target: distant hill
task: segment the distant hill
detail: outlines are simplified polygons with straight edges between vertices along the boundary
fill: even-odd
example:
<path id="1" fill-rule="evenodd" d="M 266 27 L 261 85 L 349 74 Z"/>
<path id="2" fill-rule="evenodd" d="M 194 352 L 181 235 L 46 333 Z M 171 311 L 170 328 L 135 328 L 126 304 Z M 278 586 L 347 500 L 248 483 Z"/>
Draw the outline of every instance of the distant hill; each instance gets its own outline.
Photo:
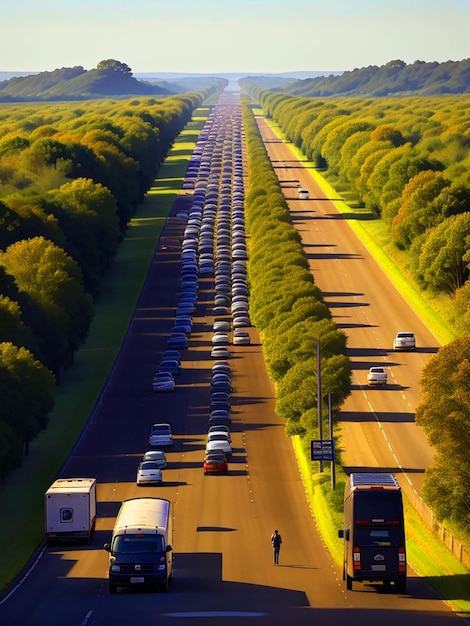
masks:
<path id="1" fill-rule="evenodd" d="M 298 80 L 284 86 L 283 91 L 292 95 L 307 97 L 346 96 L 380 96 L 418 94 L 422 95 L 461 94 L 470 93 L 470 58 L 460 61 L 448 61 L 443 63 L 416 61 L 412 64 L 407 64 L 400 60 L 393 60 L 382 66 L 370 66 L 345 72 L 339 75 L 324 76 Z"/>
<path id="2" fill-rule="evenodd" d="M 282 88 L 296 80 L 320 76 L 324 76 L 327 72 L 311 71 L 297 71 L 263 75 L 231 72 L 227 73 L 191 73 L 173 72 L 121 73 L 104 69 L 86 70 L 80 66 L 69 68 L 63 68 L 48 72 L 0 72 L 0 102 L 42 100 L 70 100 L 109 97 L 122 97 L 136 95 L 168 95 L 198 90 L 223 78 L 229 81 L 229 88 L 239 90 L 238 80 L 247 76 L 256 76 L 256 82 L 269 89 Z M 118 67 L 123 65 L 118 63 Z"/>
<path id="3" fill-rule="evenodd" d="M 140 81 L 133 77 L 129 67 L 119 62 L 114 66 L 108 62 L 101 62 L 96 69 L 86 70 L 80 66 L 69 68 L 62 68 L 49 72 L 43 72 L 22 76 L 17 76 L 0 82 L 0 102 L 74 100 L 110 97 L 148 96 L 162 96 L 171 95 L 198 88 L 202 83 L 201 79 L 192 82 L 191 86 L 182 84 L 182 80 L 175 85 L 163 80 L 157 83 Z M 206 78 L 205 84 L 209 83 Z M 109 64 L 101 67 L 105 63 Z"/>

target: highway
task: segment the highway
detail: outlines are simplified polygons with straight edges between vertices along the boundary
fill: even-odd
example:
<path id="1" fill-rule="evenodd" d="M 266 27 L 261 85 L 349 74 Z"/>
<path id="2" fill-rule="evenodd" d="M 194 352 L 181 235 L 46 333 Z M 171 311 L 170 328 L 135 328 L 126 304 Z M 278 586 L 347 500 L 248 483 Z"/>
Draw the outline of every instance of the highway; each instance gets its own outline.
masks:
<path id="1" fill-rule="evenodd" d="M 190 625 L 300 626 L 314 623 L 327 626 L 356 625 L 446 626 L 461 622 L 422 579 L 410 570 L 407 594 L 384 593 L 381 586 L 356 584 L 354 591 L 346 592 L 340 568 L 332 561 L 319 536 L 304 491 L 290 440 L 284 436 L 284 422 L 274 413 L 274 390 L 266 372 L 257 330 L 250 328 L 251 346 L 232 346 L 233 396 L 233 451 L 227 476 L 203 476 L 202 465 L 209 400 L 213 279 L 200 279 L 199 299 L 188 350 L 183 352 L 183 370 L 174 393 L 151 393 L 151 380 L 172 325 L 177 299 L 183 222 L 176 217 L 177 208 L 191 198 L 182 193 L 161 238 L 123 348 L 99 402 L 63 473 L 69 476 L 95 476 L 98 480 L 98 521 L 91 545 L 46 547 L 25 579 L 0 604 L 1 626 L 51 626 Z M 347 331 L 357 382 L 341 416 L 348 467 L 398 468 L 388 445 L 383 445 L 377 418 L 384 424 L 391 448 L 410 476 L 419 476 L 431 457 L 411 419 L 419 395 L 416 382 L 422 365 L 436 347 L 435 341 L 420 325 L 363 250 L 349 228 L 290 155 L 287 175 L 298 178 L 320 200 L 292 201 L 293 217 L 302 235 L 317 283 L 321 286 L 339 324 Z M 175 574 L 168 593 L 121 592 L 110 596 L 107 583 L 107 554 L 102 547 L 109 538 L 120 503 L 125 499 L 149 495 L 165 497 L 173 501 Z M 169 420 L 175 437 L 162 487 L 136 487 L 135 470 L 146 448 L 151 423 Z M 367 363 L 389 363 L 397 382 L 389 392 L 363 389 Z M 403 326 L 416 331 L 420 349 L 414 354 L 390 355 L 389 349 L 394 333 Z M 276 527 L 283 537 L 279 567 L 274 567 L 270 536 Z M 224 93 L 220 116 L 239 104 L 237 95 Z M 282 149 L 275 141 L 268 148 Z M 374 406 L 375 416 L 371 414 L 368 401 Z"/>
<path id="2" fill-rule="evenodd" d="M 394 287 L 322 189 L 313 180 L 308 171 L 293 155 L 288 147 L 278 139 L 272 130 L 262 118 L 259 125 L 267 149 L 288 200 L 294 225 L 300 233 L 311 270 L 338 327 L 344 330 L 348 338 L 348 355 L 352 361 L 353 376 L 351 394 L 341 409 L 340 420 L 344 464 L 348 472 L 374 468 L 396 472 L 404 489 L 409 493 L 420 494 L 425 468 L 432 464 L 433 452 L 423 432 L 414 422 L 414 412 L 420 401 L 419 379 L 424 365 L 439 346 L 436 339 Z M 416 334 L 417 350 L 412 352 L 394 352 L 391 347 L 395 334 L 401 330 L 411 330 Z M 370 367 L 377 365 L 387 368 L 389 384 L 385 388 L 368 388 L 367 373 Z M 309 200 L 299 200 L 295 180 L 311 192 Z"/>

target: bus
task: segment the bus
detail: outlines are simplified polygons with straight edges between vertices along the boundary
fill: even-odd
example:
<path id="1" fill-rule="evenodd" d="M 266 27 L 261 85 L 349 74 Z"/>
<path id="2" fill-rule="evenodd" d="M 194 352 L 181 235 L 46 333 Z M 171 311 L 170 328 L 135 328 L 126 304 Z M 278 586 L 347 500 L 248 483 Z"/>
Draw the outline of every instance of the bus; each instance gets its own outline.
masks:
<path id="1" fill-rule="evenodd" d="M 344 495 L 344 527 L 338 531 L 338 536 L 344 540 L 343 580 L 345 580 L 347 590 L 352 590 L 353 582 L 358 581 L 381 582 L 388 587 L 392 582 L 397 592 L 403 594 L 406 590 L 407 571 L 406 560 L 405 533 L 402 492 L 396 477 L 388 473 L 352 473 L 346 483 Z"/>

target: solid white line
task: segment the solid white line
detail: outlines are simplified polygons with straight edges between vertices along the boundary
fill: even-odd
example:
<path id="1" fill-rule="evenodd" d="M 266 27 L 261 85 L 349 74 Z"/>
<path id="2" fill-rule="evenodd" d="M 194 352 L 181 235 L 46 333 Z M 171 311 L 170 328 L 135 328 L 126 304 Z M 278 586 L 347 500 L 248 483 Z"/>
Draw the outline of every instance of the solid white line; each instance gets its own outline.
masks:
<path id="1" fill-rule="evenodd" d="M 88 611 L 84 619 L 81 623 L 81 626 L 86 626 L 86 625 L 91 617 L 93 613 L 93 610 L 89 610 L 91 611 Z"/>
<path id="2" fill-rule="evenodd" d="M 11 591 L 0 601 L 0 605 L 7 601 L 10 598 L 29 576 L 38 563 L 40 559 L 43 555 L 45 551 L 46 547 L 43 547 L 39 554 L 37 558 L 31 566 L 26 572 L 23 577 Z"/>

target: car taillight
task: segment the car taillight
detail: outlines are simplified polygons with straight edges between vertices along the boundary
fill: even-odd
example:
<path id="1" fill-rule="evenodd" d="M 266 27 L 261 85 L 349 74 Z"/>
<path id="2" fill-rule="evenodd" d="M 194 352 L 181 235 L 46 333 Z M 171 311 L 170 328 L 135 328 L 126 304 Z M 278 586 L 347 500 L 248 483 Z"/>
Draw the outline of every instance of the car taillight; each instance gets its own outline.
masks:
<path id="1" fill-rule="evenodd" d="M 360 548 L 356 547 L 353 550 L 353 569 L 356 570 L 360 570 L 361 568 L 361 563 Z"/>
<path id="2" fill-rule="evenodd" d="M 406 570 L 406 560 L 405 551 L 404 547 L 399 547 L 398 552 L 399 559 L 398 570 L 400 572 L 405 572 Z"/>

